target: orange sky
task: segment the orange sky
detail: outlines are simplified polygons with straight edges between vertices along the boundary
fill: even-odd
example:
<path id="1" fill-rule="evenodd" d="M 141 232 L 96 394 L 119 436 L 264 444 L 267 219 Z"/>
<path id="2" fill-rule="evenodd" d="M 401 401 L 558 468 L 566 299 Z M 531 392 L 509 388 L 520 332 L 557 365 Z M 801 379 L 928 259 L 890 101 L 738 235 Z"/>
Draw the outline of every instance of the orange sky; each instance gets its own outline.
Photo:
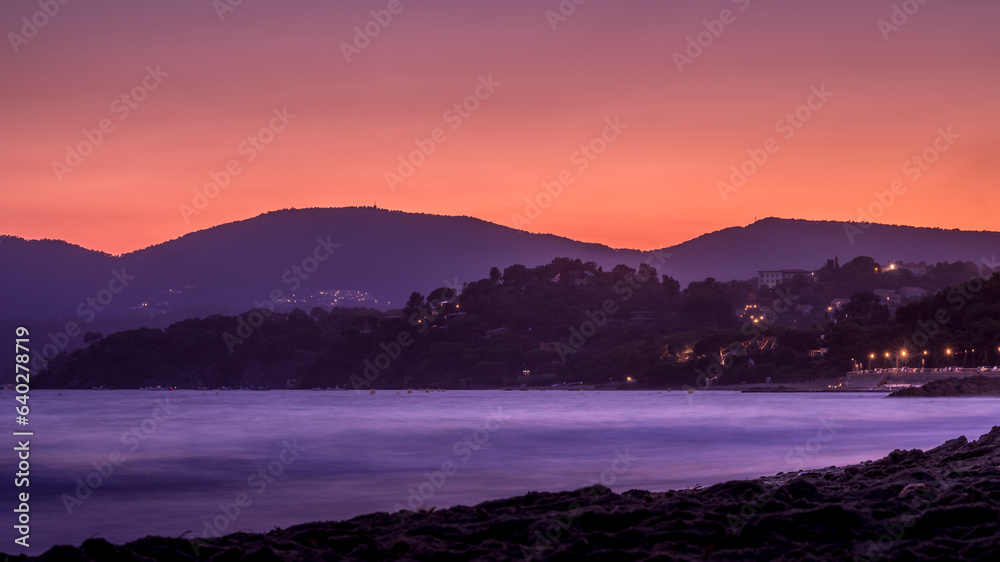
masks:
<path id="1" fill-rule="evenodd" d="M 996 104 L 1000 73 L 1000 4 L 990 0 L 928 1 L 885 39 L 878 20 L 891 21 L 893 1 L 851 0 L 834 3 L 750 0 L 585 2 L 552 29 L 545 11 L 558 9 L 560 2 L 402 1 L 387 25 L 370 24 L 379 34 L 346 61 L 342 45 L 391 1 L 342 2 L 247 0 L 220 19 L 208 0 L 159 3 L 115 1 L 67 4 L 51 17 L 38 15 L 38 2 L 6 2 L 0 9 L 0 22 L 9 42 L 0 52 L 4 80 L 0 156 L 0 232 L 29 238 L 57 238 L 112 253 L 127 252 L 204 228 L 280 208 L 367 205 L 418 212 L 475 216 L 495 223 L 621 247 L 652 249 L 767 216 L 853 221 L 897 180 L 905 190 L 877 217 L 878 222 L 996 231 L 1000 205 L 1000 116 Z M 390 188 L 386 175 L 438 127 L 446 136 L 406 180 Z M 771 137 L 776 150 L 735 192 L 718 186 Z M 204 208 L 195 209 L 195 194 L 233 160 L 240 170 Z M 800 129 L 778 122 L 808 102 L 814 86 L 833 93 L 824 103 L 815 98 Z M 91 148 L 84 131 L 99 128 L 103 119 L 109 130 L 81 161 L 67 160 L 67 145 Z M 707 46 L 679 71 L 674 56 L 700 33 Z M 260 151 L 241 144 L 273 123 L 281 127 Z M 906 162 L 927 150 L 934 162 L 917 178 Z M 558 180 L 561 171 L 571 182 L 550 198 L 541 184 Z M 496 86 L 481 86 L 464 117 L 452 111 L 491 77 Z M 605 150 L 591 161 L 575 153 L 592 141 Z M 732 10 L 713 38 L 704 23 Z M 144 99 L 129 106 L 119 98 L 134 89 Z M 271 117 L 283 108 L 295 116 L 285 124 Z M 613 134 L 605 123 L 616 118 L 627 128 Z M 959 135 L 934 145 L 940 128 Z M 45 22 L 34 35 L 21 18 Z M 525 198 L 544 204 L 535 217 Z M 168 75 L 146 79 L 148 66 Z"/>

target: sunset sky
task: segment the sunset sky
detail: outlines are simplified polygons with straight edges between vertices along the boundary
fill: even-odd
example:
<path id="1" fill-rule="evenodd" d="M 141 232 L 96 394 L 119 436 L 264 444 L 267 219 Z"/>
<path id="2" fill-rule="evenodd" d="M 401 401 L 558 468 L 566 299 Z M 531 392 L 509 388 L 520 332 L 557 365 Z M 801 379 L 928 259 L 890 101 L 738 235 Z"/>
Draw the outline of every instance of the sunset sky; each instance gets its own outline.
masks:
<path id="1" fill-rule="evenodd" d="M 3 84 L 0 159 L 0 233 L 30 238 L 57 238 L 109 253 L 127 252 L 206 228 L 281 208 L 371 205 L 406 211 L 473 216 L 499 224 L 621 247 L 648 249 L 676 244 L 701 234 L 770 216 L 830 220 L 858 220 L 860 208 L 877 210 L 876 222 L 984 230 L 1000 230 L 1000 110 L 1000 2 L 989 0 L 844 0 L 833 2 L 791 0 L 631 1 L 365 1 L 181 0 L 172 2 L 19 0 L 0 4 L 0 23 L 8 43 L 0 50 Z M 734 165 L 751 171 L 744 185 L 729 190 Z M 211 198 L 195 195 L 212 193 L 213 176 L 228 184 Z M 400 158 L 419 164 L 400 171 Z M 410 156 L 422 144 L 432 154 Z M 767 162 L 743 164 L 753 154 Z M 527 209 L 526 197 L 545 208 Z"/>

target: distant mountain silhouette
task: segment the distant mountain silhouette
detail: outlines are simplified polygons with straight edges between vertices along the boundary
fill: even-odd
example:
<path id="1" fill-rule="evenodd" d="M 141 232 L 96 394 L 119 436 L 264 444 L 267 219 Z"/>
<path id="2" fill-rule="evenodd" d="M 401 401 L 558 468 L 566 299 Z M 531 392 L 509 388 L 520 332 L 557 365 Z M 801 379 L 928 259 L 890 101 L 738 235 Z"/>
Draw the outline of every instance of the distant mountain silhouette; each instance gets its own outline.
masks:
<path id="1" fill-rule="evenodd" d="M 0 288 L 5 296 L 0 318 L 83 318 L 101 308 L 100 315 L 148 314 L 152 311 L 205 310 L 206 305 L 240 313 L 270 299 L 275 292 L 300 296 L 323 290 L 363 290 L 378 300 L 378 308 L 400 308 L 411 291 L 426 293 L 450 283 L 456 285 L 487 277 L 490 269 L 519 263 L 530 267 L 547 263 L 556 257 L 580 258 L 609 268 L 622 263 L 636 268 L 647 254 L 580 242 L 552 235 L 531 234 L 473 218 L 408 213 L 371 208 L 318 208 L 274 211 L 246 220 L 217 226 L 118 257 L 51 240 L 29 241 L 10 236 L 0 237 Z M 726 228 L 662 250 L 671 256 L 657 269 L 683 283 L 711 277 L 721 280 L 753 278 L 760 269 L 798 268 L 816 269 L 835 256 L 843 262 L 864 254 L 880 261 L 895 260 L 925 262 L 991 259 L 1000 249 L 1000 233 L 768 218 L 744 227 Z M 845 228 L 854 229 L 852 242 Z"/>
<path id="2" fill-rule="evenodd" d="M 107 284 L 110 270 L 116 266 L 118 260 L 113 256 L 57 240 L 26 240 L 11 236 L 0 236 L 0 290 L 3 294 L 0 306 L 0 318 L 19 318 L 26 319 L 65 316 L 73 313 L 79 302 L 86 298 L 88 290 L 93 295 L 98 289 L 100 280 Z"/>
<path id="3" fill-rule="evenodd" d="M 378 300 L 378 308 L 402 307 L 411 291 L 429 292 L 448 283 L 460 285 L 487 277 L 492 266 L 502 269 L 510 264 L 541 265 L 563 256 L 596 262 L 608 269 L 621 262 L 637 267 L 642 254 L 550 235 L 531 234 L 472 218 L 407 213 L 373 208 L 316 208 L 274 211 L 246 220 L 220 225 L 115 258 L 61 242 L 27 241 L 9 236 L 0 241 L 0 288 L 6 296 L 0 318 L 40 318 L 74 316 L 87 297 L 94 298 L 114 279 L 113 268 L 133 278 L 100 314 L 129 314 L 169 308 L 217 305 L 242 313 L 280 291 L 282 296 L 303 295 L 322 290 L 363 290 Z M 147 309 L 130 310 L 146 302 Z M 88 313 L 93 307 L 84 303 L 83 310 Z"/>
<path id="4" fill-rule="evenodd" d="M 884 264 L 890 261 L 914 262 L 972 261 L 982 265 L 985 260 L 991 263 L 995 255 L 1000 256 L 1000 232 L 968 231 L 906 226 L 772 218 L 764 218 L 745 227 L 732 227 L 704 235 L 664 250 L 672 254 L 667 267 L 660 269 L 681 281 L 683 286 L 688 281 L 711 276 L 719 280 L 746 279 L 756 276 L 759 270 L 788 269 L 802 269 L 813 270 L 823 266 L 826 260 L 836 257 L 843 263 L 858 256 L 869 256 Z"/>

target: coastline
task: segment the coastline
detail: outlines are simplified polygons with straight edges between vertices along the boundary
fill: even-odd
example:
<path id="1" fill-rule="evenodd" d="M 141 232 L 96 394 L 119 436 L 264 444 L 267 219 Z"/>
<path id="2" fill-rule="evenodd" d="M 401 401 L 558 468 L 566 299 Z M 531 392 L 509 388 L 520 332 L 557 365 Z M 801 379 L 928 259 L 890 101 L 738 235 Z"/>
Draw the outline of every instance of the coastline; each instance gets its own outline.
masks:
<path id="1" fill-rule="evenodd" d="M 557 494 L 544 492 L 440 510 L 368 514 L 345 521 L 306 523 L 262 534 L 235 534 L 216 539 L 148 537 L 119 546 L 94 538 L 77 547 L 58 546 L 37 557 L 9 557 L 13 560 L 202 560 L 432 559 L 523 560 L 575 559 L 591 555 L 613 555 L 636 559 L 720 560 L 770 559 L 783 560 L 822 559 L 998 559 L 1000 547 L 995 538 L 1000 512 L 1000 426 L 973 442 L 961 436 L 931 450 L 897 450 L 880 459 L 847 466 L 778 474 L 753 480 L 726 482 L 704 488 L 654 492 L 631 490 L 618 495 L 600 485 Z"/>

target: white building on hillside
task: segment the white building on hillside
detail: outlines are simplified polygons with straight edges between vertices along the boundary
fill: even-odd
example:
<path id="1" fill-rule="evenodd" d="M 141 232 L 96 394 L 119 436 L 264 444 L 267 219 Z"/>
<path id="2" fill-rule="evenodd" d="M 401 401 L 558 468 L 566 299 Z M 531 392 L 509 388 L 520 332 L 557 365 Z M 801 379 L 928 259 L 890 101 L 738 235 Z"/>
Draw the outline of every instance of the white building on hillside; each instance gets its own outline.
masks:
<path id="1" fill-rule="evenodd" d="M 814 273 L 801 269 L 783 269 L 779 270 L 763 270 L 758 272 L 758 288 L 766 286 L 772 289 L 784 282 L 792 280 L 795 276 L 800 275 L 812 277 Z"/>

